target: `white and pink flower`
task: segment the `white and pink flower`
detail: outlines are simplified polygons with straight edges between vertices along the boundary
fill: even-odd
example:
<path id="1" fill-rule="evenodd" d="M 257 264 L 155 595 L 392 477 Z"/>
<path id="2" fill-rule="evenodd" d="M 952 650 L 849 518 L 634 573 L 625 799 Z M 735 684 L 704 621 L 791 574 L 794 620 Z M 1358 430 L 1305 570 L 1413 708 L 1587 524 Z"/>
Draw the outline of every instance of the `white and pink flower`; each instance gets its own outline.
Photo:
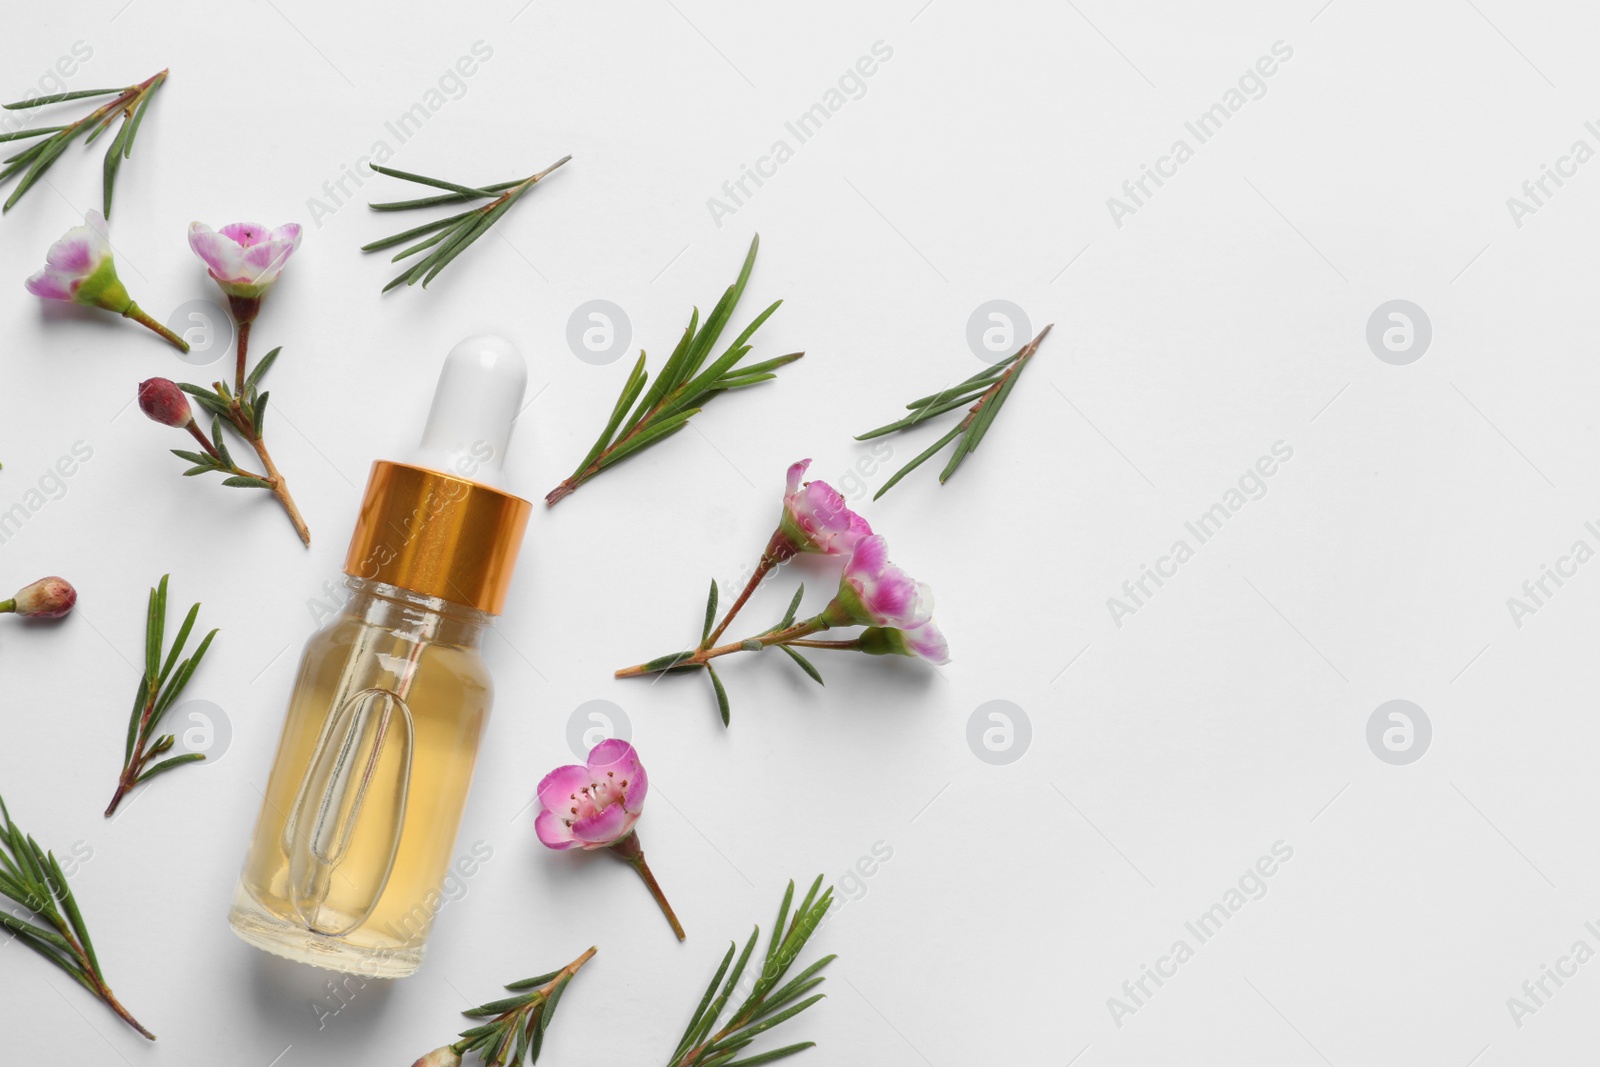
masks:
<path id="1" fill-rule="evenodd" d="M 39 298 L 77 303 L 122 313 L 132 302 L 117 276 L 112 249 L 108 237 L 106 220 L 97 210 L 86 214 L 84 225 L 74 227 L 52 246 L 47 254 L 45 267 L 28 278 L 25 284 L 29 291 Z"/>
<path id="2" fill-rule="evenodd" d="M 812 460 L 808 458 L 794 463 L 788 470 L 784 509 L 778 534 L 774 537 L 773 548 L 787 547 L 791 556 L 796 551 L 845 556 L 850 554 L 861 540 L 872 535 L 871 524 L 848 507 L 842 495 L 827 483 L 819 480 L 801 482 Z"/>
<path id="3" fill-rule="evenodd" d="M 48 250 L 45 266 L 27 279 L 25 284 L 29 292 L 43 299 L 60 301 L 112 311 L 133 320 L 157 333 L 184 352 L 189 351 L 189 344 L 143 311 L 131 297 L 118 276 L 105 218 L 98 212 L 92 210 L 86 214 L 84 225 L 72 228 Z"/>
<path id="4" fill-rule="evenodd" d="M 255 223 L 235 223 L 225 226 L 219 231 L 197 221 L 190 224 L 188 235 L 190 246 L 205 264 L 210 275 L 230 298 L 258 301 L 278 280 L 287 262 L 300 243 L 302 232 L 300 225 L 291 222 L 272 230 Z"/>
<path id="5" fill-rule="evenodd" d="M 932 591 L 925 583 L 917 582 L 889 560 L 886 539 L 879 534 L 860 540 L 845 568 L 836 597 L 822 615 L 831 626 L 866 625 L 908 630 L 923 626 L 931 620 L 934 606 Z"/>

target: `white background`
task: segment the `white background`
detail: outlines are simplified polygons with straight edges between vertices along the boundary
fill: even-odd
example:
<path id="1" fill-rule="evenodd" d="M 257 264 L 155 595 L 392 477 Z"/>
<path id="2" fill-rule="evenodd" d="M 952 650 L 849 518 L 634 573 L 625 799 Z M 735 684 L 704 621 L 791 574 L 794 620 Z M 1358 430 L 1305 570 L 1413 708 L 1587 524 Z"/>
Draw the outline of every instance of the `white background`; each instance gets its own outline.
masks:
<path id="1" fill-rule="evenodd" d="M 179 476 L 179 438 L 130 406 L 140 379 L 205 377 L 129 322 L 41 308 L 20 283 L 99 194 L 99 151 L 74 148 L 0 225 L 0 510 L 17 503 L 78 440 L 94 455 L 0 552 L 0 586 L 60 572 L 81 588 L 80 608 L 58 627 L 0 620 L 0 786 L 18 821 L 57 851 L 91 850 L 73 879 L 113 987 L 161 1040 L 152 1047 L 19 945 L 0 948 L 0 1026 L 8 1062 L 399 1065 L 446 1041 L 499 985 L 601 947 L 564 1001 L 544 1062 L 663 1063 L 726 940 L 769 921 L 787 878 L 841 877 L 880 842 L 892 851 L 815 941 L 838 954 L 827 1001 L 784 1029 L 820 1043 L 805 1064 L 1572 1063 L 1589 1048 L 1600 966 L 1591 961 L 1518 1026 L 1506 1004 L 1600 920 L 1593 779 L 1600 564 L 1590 563 L 1517 627 L 1506 603 L 1600 519 L 1594 395 L 1600 163 L 1589 163 L 1518 227 L 1505 202 L 1600 119 L 1593 11 L 1488 0 L 1210 5 L 823 3 L 781 13 L 723 1 L 339 6 L 289 0 L 230 5 L 116 0 L 16 10 L 0 43 L 1 96 L 22 96 L 81 40 L 94 52 L 68 86 L 123 85 L 172 66 L 120 181 L 112 231 L 129 290 L 157 315 L 216 293 L 183 240 L 189 220 L 305 223 L 306 238 L 256 325 L 255 352 L 280 344 L 269 438 L 314 530 L 306 552 L 270 499 Z M 535 499 L 568 473 L 600 427 L 628 366 L 582 363 L 564 341 L 568 315 L 591 298 L 615 301 L 658 366 L 695 303 L 711 306 L 756 231 L 763 250 L 736 327 L 777 296 L 787 303 L 757 338 L 757 358 L 805 349 L 778 382 L 714 401 L 688 432 L 596 480 L 531 524 L 508 612 L 488 642 L 499 700 L 457 850 L 483 841 L 494 856 L 440 916 L 427 965 L 414 979 L 359 988 L 336 1016 L 317 1010 L 330 976 L 265 956 L 231 937 L 224 920 L 314 601 L 338 571 L 369 462 L 411 446 L 442 354 L 464 334 L 496 328 L 529 355 L 533 400 L 513 440 L 514 478 Z M 821 690 L 776 656 L 728 663 L 734 726 L 723 731 L 703 678 L 616 682 L 610 670 L 691 642 L 709 576 L 736 586 L 772 529 L 786 464 L 804 455 L 862 506 L 907 569 L 935 588 L 954 664 L 832 658 Z M 640 835 L 691 936 L 678 946 L 626 867 L 538 847 L 526 805 L 541 774 L 568 760 L 568 716 L 590 699 L 622 706 L 654 785 Z M 149 585 L 170 570 L 175 613 L 195 598 L 222 635 L 187 695 L 224 708 L 233 737 L 221 759 L 162 778 L 107 823 Z M 378 297 L 390 267 L 357 247 L 412 222 L 361 205 L 416 193 L 368 173 L 354 200 L 314 225 L 310 201 L 382 138 L 400 167 L 489 183 L 575 156 L 431 287 Z M 874 505 L 869 494 L 940 431 L 896 437 L 886 465 L 849 439 L 920 395 L 980 368 L 965 339 L 969 314 L 1000 297 L 1057 326 L 977 455 L 942 489 L 930 464 Z M 1115 625 L 1106 603 L 1281 440 L 1294 455 L 1138 612 Z M 720 228 L 706 205 L 881 40 L 894 56 Z M 1367 747 L 1368 716 L 1395 697 L 1425 708 L 1434 738 L 1420 762 L 1393 767 Z M 1416 363 L 1382 363 L 1364 339 L 1372 310 L 1399 297 L 1426 310 L 1434 341 Z M 997 698 L 1023 708 L 1033 735 L 1021 760 L 994 767 L 968 749 L 968 717 Z M 1204 946 L 1184 930 L 1280 840 L 1294 855 Z M 385 129 L 480 40 L 494 55 L 404 146 Z M 1281 40 L 1293 55 L 1205 145 L 1184 129 Z M 1181 137 L 1196 154 L 1119 227 L 1106 202 Z M 1182 937 L 1196 955 L 1119 1026 L 1107 1002 Z M 767 626 L 793 589 L 791 574 L 759 593 L 741 624 Z M 819 607 L 832 573 L 803 563 Z"/>

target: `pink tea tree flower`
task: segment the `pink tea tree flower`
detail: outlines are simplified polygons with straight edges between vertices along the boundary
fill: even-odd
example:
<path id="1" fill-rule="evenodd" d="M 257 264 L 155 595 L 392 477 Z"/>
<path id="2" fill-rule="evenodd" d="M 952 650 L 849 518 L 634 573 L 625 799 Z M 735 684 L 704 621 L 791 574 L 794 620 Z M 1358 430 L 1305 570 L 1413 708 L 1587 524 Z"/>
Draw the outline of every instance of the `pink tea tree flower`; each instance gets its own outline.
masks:
<path id="1" fill-rule="evenodd" d="M 779 648 L 815 681 L 822 683 L 821 675 L 798 649 L 806 648 L 861 652 L 874 655 L 906 655 L 940 665 L 950 662 L 948 643 L 933 621 L 933 594 L 926 584 L 916 581 L 889 559 L 886 539 L 875 534 L 858 539 L 843 572 L 835 596 L 820 613 L 802 622 L 795 621 L 805 588 L 797 590 L 779 624 L 741 641 L 713 647 L 708 638 L 691 651 L 668 655 L 615 672 L 618 678 L 705 669 L 711 681 L 724 726 L 730 723 L 730 710 L 726 691 L 711 661 L 727 654 Z M 826 630 L 856 626 L 867 628 L 853 638 L 823 641 L 812 636 Z M 706 633 L 715 611 L 715 583 L 706 610 Z"/>
<path id="2" fill-rule="evenodd" d="M 719 624 L 704 636 L 701 647 L 709 648 L 718 640 L 758 586 L 774 568 L 802 552 L 833 556 L 849 556 L 859 541 L 873 533 L 869 522 L 849 508 L 841 494 L 827 483 L 819 480 L 804 482 L 803 478 L 812 461 L 808 458 L 797 461 L 788 468 L 786 489 L 778 527 L 769 540 L 747 585 Z"/>
<path id="3" fill-rule="evenodd" d="M 187 342 L 143 311 L 131 297 L 118 275 L 105 219 L 98 211 L 86 213 L 84 225 L 72 228 L 48 250 L 45 267 L 26 279 L 26 288 L 37 297 L 115 312 L 150 329 L 184 352 L 190 348 Z"/>
<path id="4" fill-rule="evenodd" d="M 292 222 L 272 230 L 255 223 L 242 222 L 226 225 L 219 231 L 197 221 L 191 223 L 188 232 L 189 244 L 227 297 L 238 328 L 235 393 L 244 394 L 246 356 L 250 326 L 258 316 L 262 299 L 278 280 L 289 258 L 299 246 L 303 230 Z"/>
<path id="5" fill-rule="evenodd" d="M 888 626 L 905 629 L 921 626 L 932 619 L 933 594 L 926 584 L 914 580 L 889 560 L 886 539 L 876 534 L 859 543 L 847 564 L 834 600 L 823 613 L 831 626 L 852 625 Z"/>
<path id="6" fill-rule="evenodd" d="M 219 232 L 198 221 L 191 223 L 188 234 L 190 246 L 206 265 L 211 276 L 230 299 L 259 301 L 277 281 L 288 260 L 300 243 L 302 232 L 300 225 L 292 223 L 272 229 L 253 223 L 235 223 L 224 226 Z"/>
<path id="7" fill-rule="evenodd" d="M 542 844 L 556 851 L 609 849 L 626 860 L 639 873 L 681 942 L 686 935 L 648 866 L 635 829 L 648 789 L 648 777 L 633 747 L 625 741 L 610 738 L 592 747 L 585 764 L 558 767 L 542 779 L 536 791 L 540 809 L 535 820 L 535 832 Z"/>
<path id="8" fill-rule="evenodd" d="M 9 600 L 0 601 L 0 613 L 14 613 L 24 617 L 51 619 L 63 617 L 70 612 L 76 603 L 77 595 L 75 588 L 68 582 L 60 577 L 50 576 L 34 582 L 20 590 Z"/>
<path id="9" fill-rule="evenodd" d="M 779 529 L 768 552 L 785 553 L 783 559 L 799 551 L 847 557 L 861 540 L 872 535 L 871 524 L 848 507 L 843 496 L 827 483 L 819 480 L 803 482 L 803 478 L 811 462 L 809 458 L 795 462 L 788 470 L 784 507 Z"/>

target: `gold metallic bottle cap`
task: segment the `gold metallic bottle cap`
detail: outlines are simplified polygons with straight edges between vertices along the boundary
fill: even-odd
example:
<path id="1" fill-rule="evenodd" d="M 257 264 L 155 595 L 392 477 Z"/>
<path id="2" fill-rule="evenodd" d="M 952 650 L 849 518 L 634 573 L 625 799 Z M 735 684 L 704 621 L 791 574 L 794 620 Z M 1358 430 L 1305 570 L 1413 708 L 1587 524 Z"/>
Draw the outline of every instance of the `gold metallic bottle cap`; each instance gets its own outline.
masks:
<path id="1" fill-rule="evenodd" d="M 532 506 L 527 500 L 483 484 L 425 467 L 379 460 L 373 465 L 344 568 L 347 575 L 389 584 L 496 615 L 501 615 Z"/>

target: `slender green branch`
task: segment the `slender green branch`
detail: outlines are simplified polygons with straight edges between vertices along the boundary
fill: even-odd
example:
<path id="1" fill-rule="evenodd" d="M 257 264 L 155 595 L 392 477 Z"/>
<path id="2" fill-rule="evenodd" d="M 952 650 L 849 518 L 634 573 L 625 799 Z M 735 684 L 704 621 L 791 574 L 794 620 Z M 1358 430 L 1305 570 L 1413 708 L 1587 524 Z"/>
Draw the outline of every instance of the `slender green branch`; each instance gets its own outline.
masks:
<path id="1" fill-rule="evenodd" d="M 759 247 L 759 234 L 752 241 L 737 280 L 729 286 L 702 326 L 697 307 L 675 350 L 651 383 L 643 351 L 627 377 L 600 436 L 570 475 L 546 495 L 546 503 L 551 507 L 591 478 L 625 458 L 682 430 L 710 399 L 720 393 L 773 379 L 777 369 L 804 356 L 799 351 L 751 365 L 740 365 L 751 349 L 750 339 L 783 302 L 777 300 L 756 316 L 719 357 L 706 364 L 740 301 L 750 277 Z"/>
<path id="2" fill-rule="evenodd" d="M 156 1036 L 139 1023 L 114 995 L 104 977 L 78 903 L 69 887 L 65 872 L 53 853 L 42 849 L 32 836 L 24 834 L 14 823 L 4 802 L 0 797 L 0 816 L 5 819 L 0 831 L 0 893 L 31 913 L 33 922 L 11 911 L 0 911 L 0 925 L 22 943 L 57 966 L 103 1002 L 139 1034 L 153 1041 Z"/>
<path id="3" fill-rule="evenodd" d="M 975 451 L 1028 363 L 1054 324 L 1044 327 L 1037 336 L 1015 354 L 954 386 L 909 402 L 910 415 L 857 436 L 856 440 L 865 440 L 911 428 L 963 405 L 971 404 L 967 414 L 948 432 L 889 478 L 873 497 L 877 500 L 908 474 L 953 441 L 958 443 L 939 478 L 941 484 L 947 481 L 970 453 Z"/>
<path id="4" fill-rule="evenodd" d="M 168 582 L 170 576 L 164 575 L 149 596 L 146 623 L 146 652 L 143 676 L 136 692 L 128 726 L 124 761 L 115 792 L 104 814 L 110 819 L 122 801 L 136 786 L 177 767 L 204 759 L 205 753 L 187 753 L 158 760 L 174 747 L 176 736 L 158 732 L 162 720 L 189 681 L 205 655 L 218 631 L 213 629 L 201 641 L 192 655 L 179 661 L 197 620 L 200 604 L 192 605 L 169 648 L 163 656 Z"/>

